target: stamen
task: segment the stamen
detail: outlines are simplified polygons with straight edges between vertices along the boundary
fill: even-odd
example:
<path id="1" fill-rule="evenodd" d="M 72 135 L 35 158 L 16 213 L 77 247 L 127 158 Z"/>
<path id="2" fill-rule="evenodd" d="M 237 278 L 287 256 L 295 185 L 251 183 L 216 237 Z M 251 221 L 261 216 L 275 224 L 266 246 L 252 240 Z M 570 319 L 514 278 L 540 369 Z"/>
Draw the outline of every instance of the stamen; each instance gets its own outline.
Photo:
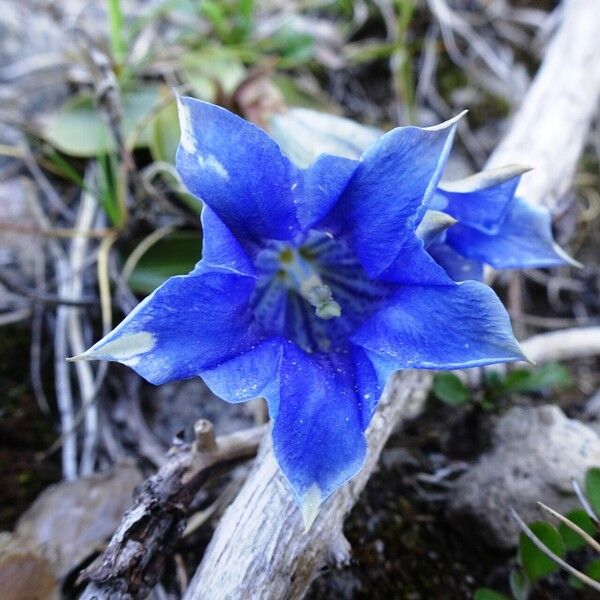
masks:
<path id="1" fill-rule="evenodd" d="M 341 316 L 341 307 L 333 298 L 331 288 L 323 282 L 320 276 L 312 265 L 296 251 L 287 248 L 280 253 L 281 268 L 289 275 L 290 283 L 309 304 L 314 307 L 316 316 L 325 320 Z"/>
<path id="2" fill-rule="evenodd" d="M 300 293 L 311 305 L 315 307 L 315 314 L 319 317 L 327 320 L 341 315 L 341 307 L 333 298 L 332 292 L 329 286 L 323 283 L 319 275 L 314 274 L 302 283 L 300 289 Z"/>

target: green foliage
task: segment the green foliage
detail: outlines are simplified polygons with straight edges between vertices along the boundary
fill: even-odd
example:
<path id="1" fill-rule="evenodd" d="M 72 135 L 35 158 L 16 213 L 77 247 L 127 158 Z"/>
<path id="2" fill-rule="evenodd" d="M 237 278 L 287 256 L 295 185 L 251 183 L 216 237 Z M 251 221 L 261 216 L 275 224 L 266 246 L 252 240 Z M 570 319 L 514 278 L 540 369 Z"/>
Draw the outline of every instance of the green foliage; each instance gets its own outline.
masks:
<path id="1" fill-rule="evenodd" d="M 201 0 L 199 7 L 200 12 L 208 21 L 212 26 L 215 33 L 223 44 L 238 44 L 246 40 L 249 36 L 252 30 L 253 22 L 254 0 Z"/>
<path id="2" fill-rule="evenodd" d="M 123 21 L 123 17 L 120 0 L 108 0 L 108 8 L 109 30 L 112 51 L 113 57 L 116 63 L 121 63 L 125 54 Z"/>
<path id="3" fill-rule="evenodd" d="M 586 474 L 585 481 L 585 492 L 588 500 L 591 506 L 597 514 L 600 514 L 600 468 L 595 467 L 589 469 Z"/>
<path id="4" fill-rule="evenodd" d="M 140 259 L 132 273 L 128 282 L 133 291 L 148 295 L 171 276 L 185 274 L 192 270 L 198 259 L 201 244 L 199 232 L 195 231 L 177 231 L 161 239 L 149 248 Z"/>
<path id="5" fill-rule="evenodd" d="M 473 600 L 510 600 L 507 596 L 492 589 L 488 588 L 479 588 L 474 592 Z"/>
<path id="6" fill-rule="evenodd" d="M 85 184 L 82 175 L 60 154 L 50 147 L 48 147 L 45 152 L 44 157 L 52 166 L 53 172 L 57 175 L 72 182 L 82 189 L 85 189 Z"/>
<path id="7" fill-rule="evenodd" d="M 150 123 L 149 128 L 149 146 L 153 160 L 174 164 L 176 151 L 179 143 L 180 135 L 180 130 L 177 106 L 175 99 L 173 101 L 156 114 Z"/>
<path id="8" fill-rule="evenodd" d="M 90 158 L 116 151 L 115 140 L 97 109 L 91 96 L 87 95 L 78 95 L 67 101 L 49 121 L 42 133 L 45 139 L 56 148 L 67 155 L 84 158 Z M 123 94 L 123 113 L 122 132 L 125 140 L 130 140 L 133 147 L 143 147 L 148 145 L 147 129 L 133 141 L 131 136 L 137 129 L 141 120 L 146 117 L 158 99 L 158 86 L 143 86 L 136 90 Z"/>
<path id="9" fill-rule="evenodd" d="M 513 369 L 504 376 L 493 370 L 484 371 L 483 380 L 483 389 L 473 397 L 483 409 L 488 410 L 492 409 L 500 398 L 515 393 L 542 393 L 550 390 L 568 387 L 572 383 L 569 371 L 563 365 L 556 363 L 548 363 L 537 368 L 529 369 Z M 433 392 L 436 398 L 447 404 L 458 406 L 467 403 L 472 397 L 468 389 L 456 375 L 446 372 L 439 373 L 434 377 Z"/>
<path id="10" fill-rule="evenodd" d="M 558 571 L 559 569 L 558 565 L 541 551 L 524 533 L 521 533 L 519 540 L 519 560 L 521 564 L 529 582 L 534 583 L 540 579 Z M 565 553 L 565 545 L 557 529 L 547 522 L 540 521 L 529 524 L 529 527 L 536 537 L 550 550 L 555 554 L 562 558 Z"/>
<path id="11" fill-rule="evenodd" d="M 439 400 L 447 404 L 458 406 L 464 404 L 468 401 L 470 396 L 469 391 L 460 379 L 453 373 L 444 372 L 438 373 L 434 376 L 433 385 L 433 393 Z"/>
<path id="12" fill-rule="evenodd" d="M 530 369 L 515 369 L 510 371 L 501 383 L 501 389 L 503 393 L 538 393 L 571 385 L 571 378 L 569 372 L 563 365 L 556 363 L 548 363 L 538 368 Z"/>
<path id="13" fill-rule="evenodd" d="M 596 581 L 600 581 L 600 558 L 591 561 L 587 564 L 584 571 L 586 575 L 587 575 Z"/>
<path id="14" fill-rule="evenodd" d="M 600 582 L 600 559 L 596 559 L 591 561 L 587 564 L 583 570 L 584 573 L 594 580 Z M 582 590 L 585 588 L 585 584 L 579 579 L 572 575 L 569 578 L 569 585 L 573 588 L 577 590 Z"/>
<path id="15" fill-rule="evenodd" d="M 216 46 L 206 46 L 198 50 L 188 52 L 182 55 L 179 63 L 184 79 L 192 85 L 194 95 L 201 99 L 213 102 L 217 99 L 219 92 L 230 95 L 243 80 L 246 75 L 246 71 L 237 51 L 229 48 Z"/>
<path id="16" fill-rule="evenodd" d="M 121 184 L 118 160 L 115 154 L 103 154 L 98 157 L 99 173 L 98 189 L 99 193 L 99 201 L 104 210 L 111 222 L 115 227 L 119 228 L 125 223 L 127 216 L 127 210 L 125 205 L 125 201 L 121 194 L 122 189 Z"/>
<path id="17" fill-rule="evenodd" d="M 583 548 L 586 544 L 585 540 L 577 533 L 561 522 L 558 529 L 565 545 L 567 551 L 577 550 Z M 575 509 L 565 515 L 571 522 L 578 526 L 584 531 L 592 536 L 596 533 L 596 529 L 591 519 L 583 509 Z"/>
<path id="18" fill-rule="evenodd" d="M 396 93 L 406 108 L 409 122 L 414 120 L 414 99 L 415 95 L 414 84 L 413 61 L 413 50 L 409 38 L 409 32 L 411 23 L 414 15 L 416 4 L 415 0 L 395 0 L 395 4 L 397 13 L 397 25 L 396 42 L 391 62 L 393 81 Z"/>
<path id="19" fill-rule="evenodd" d="M 530 586 L 529 582 L 524 572 L 520 569 L 513 569 L 510 573 L 510 586 L 513 597 L 517 600 L 527 600 L 528 594 L 529 596 Z"/>
<path id="20" fill-rule="evenodd" d="M 261 41 L 258 47 L 263 53 L 276 55 L 280 67 L 288 68 L 299 66 L 312 58 L 314 51 L 314 40 L 313 36 L 294 27 L 292 23 L 285 23 L 267 39 Z"/>

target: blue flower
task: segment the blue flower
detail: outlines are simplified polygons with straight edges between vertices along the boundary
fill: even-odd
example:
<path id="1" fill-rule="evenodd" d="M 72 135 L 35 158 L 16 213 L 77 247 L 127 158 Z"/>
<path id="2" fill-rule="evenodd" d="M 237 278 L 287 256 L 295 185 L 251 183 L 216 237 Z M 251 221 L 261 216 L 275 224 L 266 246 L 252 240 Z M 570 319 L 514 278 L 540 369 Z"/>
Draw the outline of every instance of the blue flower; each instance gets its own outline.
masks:
<path id="1" fill-rule="evenodd" d="M 523 359 L 506 313 L 492 289 L 478 282 L 455 283 L 427 252 L 415 231 L 433 197 L 451 145 L 457 119 L 429 129 L 398 128 L 383 136 L 357 160 L 322 154 L 306 169 L 297 168 L 263 131 L 220 107 L 184 97 L 179 102 L 182 135 L 176 165 L 189 191 L 204 202 L 202 259 L 190 274 L 170 279 L 144 300 L 120 325 L 79 358 L 113 360 L 128 365 L 153 384 L 200 376 L 219 397 L 234 403 L 264 396 L 274 423 L 272 433 L 275 455 L 303 511 L 305 523 L 310 524 L 323 500 L 360 469 L 366 453 L 364 434 L 389 376 L 400 368 L 453 369 Z"/>
<path id="2" fill-rule="evenodd" d="M 423 239 L 428 251 L 453 279 L 460 281 L 471 279 L 482 280 L 484 265 L 488 264 L 497 269 L 516 269 L 553 266 L 568 263 L 579 265 L 563 252 L 553 240 L 550 213 L 544 208 L 533 206 L 515 194 L 521 175 L 528 169 L 518 165 L 492 169 L 458 181 L 441 182 L 429 202 L 430 211 L 424 218 L 417 233 Z M 320 151 L 356 159 L 384 133 L 380 130 L 364 126 L 344 118 L 304 108 L 295 108 L 285 112 L 273 114 L 269 123 L 269 130 L 290 158 L 301 166 L 308 165 Z"/>
<path id="3" fill-rule="evenodd" d="M 515 194 L 522 174 L 529 169 L 515 165 L 485 171 L 458 181 L 440 183 L 429 205 L 431 209 L 442 212 L 454 218 L 456 222 L 430 239 L 427 245 L 428 251 L 447 271 L 455 280 L 482 279 L 484 263 L 498 269 L 515 269 L 553 266 L 568 263 L 576 264 L 553 240 L 550 213 L 544 208 L 533 206 Z"/>

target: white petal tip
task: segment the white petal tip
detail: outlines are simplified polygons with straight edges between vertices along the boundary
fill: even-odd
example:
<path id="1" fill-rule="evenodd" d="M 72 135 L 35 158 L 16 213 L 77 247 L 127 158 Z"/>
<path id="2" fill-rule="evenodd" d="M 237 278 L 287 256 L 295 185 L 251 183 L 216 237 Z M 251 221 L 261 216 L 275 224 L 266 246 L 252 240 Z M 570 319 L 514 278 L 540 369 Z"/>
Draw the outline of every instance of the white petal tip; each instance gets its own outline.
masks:
<path id="1" fill-rule="evenodd" d="M 508 171 L 512 171 L 516 175 L 521 175 L 534 170 L 535 167 L 525 164 L 517 163 L 513 163 L 515 164 L 510 164 L 503 168 Z"/>
<path id="2" fill-rule="evenodd" d="M 76 362 L 90 360 L 90 358 L 86 355 L 85 351 L 84 353 L 74 356 L 65 358 L 67 362 Z"/>
<path id="3" fill-rule="evenodd" d="M 535 360 L 528 355 L 519 344 L 518 348 L 521 355 L 521 361 L 525 362 L 533 366 L 537 364 Z"/>
<path id="4" fill-rule="evenodd" d="M 556 254 L 566 263 L 576 268 L 583 269 L 584 265 L 566 253 L 559 245 L 554 243 L 553 248 Z"/>
<path id="5" fill-rule="evenodd" d="M 439 131 L 455 127 L 460 119 L 469 111 L 465 110 L 457 115 L 439 124 L 424 128 L 429 131 Z"/>
<path id="6" fill-rule="evenodd" d="M 319 509 L 322 501 L 320 488 L 314 483 L 308 490 L 303 499 L 301 508 L 304 526 L 304 534 L 308 533 L 318 515 Z"/>

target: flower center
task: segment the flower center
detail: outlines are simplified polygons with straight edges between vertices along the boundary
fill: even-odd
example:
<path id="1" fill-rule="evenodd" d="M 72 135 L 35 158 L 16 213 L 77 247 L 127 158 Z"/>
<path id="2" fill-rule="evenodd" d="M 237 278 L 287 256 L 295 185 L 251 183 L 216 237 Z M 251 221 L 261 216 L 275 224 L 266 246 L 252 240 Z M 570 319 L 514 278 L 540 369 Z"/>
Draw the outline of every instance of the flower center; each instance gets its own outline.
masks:
<path id="1" fill-rule="evenodd" d="M 325 320 L 341 316 L 341 307 L 333 298 L 331 288 L 324 283 L 317 269 L 317 263 L 309 258 L 305 248 L 298 249 L 287 247 L 280 252 L 279 259 L 281 267 L 281 277 L 289 288 L 294 290 L 311 305 L 315 308 L 315 315 Z"/>
<path id="2" fill-rule="evenodd" d="M 370 280 L 347 245 L 327 233 L 313 230 L 293 243 L 272 240 L 258 254 L 255 261 L 259 277 L 252 301 L 256 319 L 267 332 L 282 335 L 308 352 L 322 352 L 343 351 L 347 349 L 349 336 L 366 318 L 372 314 L 387 291 L 383 284 Z"/>

